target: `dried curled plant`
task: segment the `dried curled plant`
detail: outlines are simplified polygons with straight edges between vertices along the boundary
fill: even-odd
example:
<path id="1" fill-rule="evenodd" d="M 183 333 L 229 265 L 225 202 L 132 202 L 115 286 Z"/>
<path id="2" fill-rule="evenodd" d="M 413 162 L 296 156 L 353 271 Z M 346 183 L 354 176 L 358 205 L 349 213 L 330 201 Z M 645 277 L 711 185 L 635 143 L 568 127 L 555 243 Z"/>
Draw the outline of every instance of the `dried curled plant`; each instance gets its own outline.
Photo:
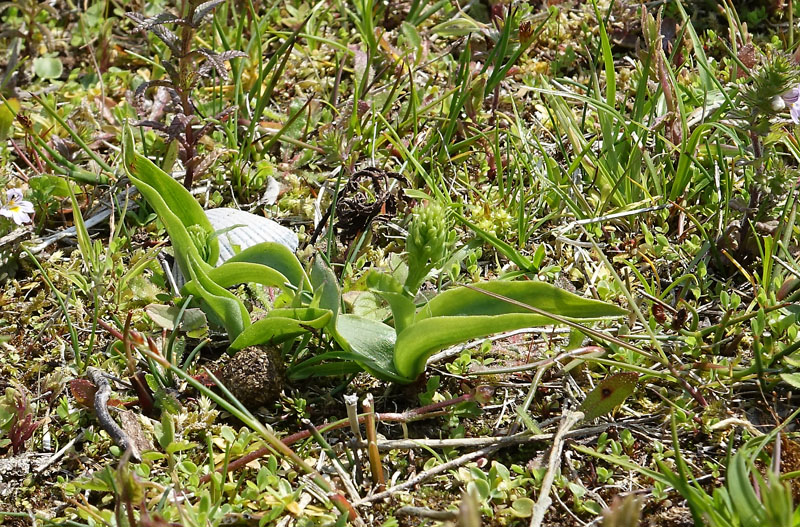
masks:
<path id="1" fill-rule="evenodd" d="M 202 23 L 223 0 L 215 0 L 199 3 L 189 0 L 181 0 L 181 10 L 183 17 L 167 12 L 148 18 L 138 13 L 128 12 L 127 16 L 137 24 L 137 29 L 151 32 L 167 46 L 171 53 L 169 58 L 165 58 L 161 63 L 167 73 L 167 78 L 147 81 L 141 84 L 135 92 L 135 103 L 140 114 L 145 114 L 145 95 L 150 88 L 158 88 L 147 118 L 139 122 L 139 126 L 149 127 L 165 135 L 167 144 L 177 141 L 185 168 L 184 187 L 190 188 L 195 177 L 204 173 L 219 156 L 220 152 L 214 152 L 198 157 L 197 146 L 200 139 L 212 131 L 216 124 L 229 118 L 237 107 L 229 106 L 210 118 L 200 115 L 192 98 L 192 92 L 204 78 L 209 78 L 215 72 L 224 83 L 230 79 L 225 63 L 231 59 L 248 56 L 242 51 L 230 50 L 218 53 L 206 48 L 192 49 L 194 35 Z M 166 112 L 173 115 L 168 125 L 159 120 Z M 179 35 L 169 29 L 167 25 L 178 26 Z"/>

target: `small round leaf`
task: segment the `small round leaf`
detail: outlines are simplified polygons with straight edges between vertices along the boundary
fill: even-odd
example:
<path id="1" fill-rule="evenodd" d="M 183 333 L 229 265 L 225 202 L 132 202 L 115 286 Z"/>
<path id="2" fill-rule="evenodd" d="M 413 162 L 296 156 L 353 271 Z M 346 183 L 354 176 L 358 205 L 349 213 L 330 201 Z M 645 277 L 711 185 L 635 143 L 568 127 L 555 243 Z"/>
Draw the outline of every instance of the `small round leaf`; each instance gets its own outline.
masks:
<path id="1" fill-rule="evenodd" d="M 33 60 L 34 73 L 42 79 L 55 79 L 61 76 L 63 70 L 63 66 L 60 60 L 54 57 L 40 57 Z"/>
<path id="2" fill-rule="evenodd" d="M 526 518 L 531 516 L 534 505 L 534 501 L 529 498 L 519 498 L 514 501 L 511 506 L 511 511 L 514 516 L 521 518 Z"/>

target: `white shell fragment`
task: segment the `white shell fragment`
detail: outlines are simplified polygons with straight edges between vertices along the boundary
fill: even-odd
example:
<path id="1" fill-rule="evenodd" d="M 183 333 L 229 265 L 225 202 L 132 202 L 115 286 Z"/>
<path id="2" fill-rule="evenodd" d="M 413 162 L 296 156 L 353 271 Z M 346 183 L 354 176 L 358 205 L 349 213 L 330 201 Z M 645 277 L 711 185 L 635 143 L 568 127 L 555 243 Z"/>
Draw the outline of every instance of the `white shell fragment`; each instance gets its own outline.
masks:
<path id="1" fill-rule="evenodd" d="M 257 244 L 265 242 L 274 242 L 281 243 L 294 252 L 298 247 L 298 236 L 289 229 L 268 218 L 233 208 L 217 208 L 208 210 L 206 214 L 215 232 L 234 227 L 218 236 L 219 246 L 219 258 L 217 263 L 218 267 L 237 253 Z"/>

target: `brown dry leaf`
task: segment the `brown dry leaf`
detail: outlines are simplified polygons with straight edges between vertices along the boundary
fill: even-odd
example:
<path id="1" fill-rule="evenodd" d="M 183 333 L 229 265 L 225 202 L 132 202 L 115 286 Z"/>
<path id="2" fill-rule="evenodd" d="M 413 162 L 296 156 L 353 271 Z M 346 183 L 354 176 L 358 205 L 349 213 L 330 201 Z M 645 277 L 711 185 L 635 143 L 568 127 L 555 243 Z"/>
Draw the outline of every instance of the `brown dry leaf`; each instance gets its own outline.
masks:
<path id="1" fill-rule="evenodd" d="M 145 434 L 143 430 L 137 414 L 128 410 L 121 410 L 118 415 L 120 425 L 123 430 L 128 436 L 133 444 L 140 453 L 149 450 L 154 450 L 154 446 L 150 440 Z"/>

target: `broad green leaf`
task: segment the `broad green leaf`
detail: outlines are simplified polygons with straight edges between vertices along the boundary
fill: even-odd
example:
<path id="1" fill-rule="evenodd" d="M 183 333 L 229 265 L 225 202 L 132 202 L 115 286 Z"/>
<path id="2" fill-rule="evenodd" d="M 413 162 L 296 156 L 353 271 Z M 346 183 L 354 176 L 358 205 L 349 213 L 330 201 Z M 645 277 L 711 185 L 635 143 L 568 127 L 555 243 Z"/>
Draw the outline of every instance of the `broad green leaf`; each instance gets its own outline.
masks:
<path id="1" fill-rule="evenodd" d="M 307 307 L 302 308 L 279 308 L 269 311 L 266 316 L 267 318 L 274 317 L 279 317 L 296 319 L 304 326 L 308 328 L 320 329 L 326 326 L 332 318 L 332 311 L 328 309 Z"/>
<path id="2" fill-rule="evenodd" d="M 184 286 L 183 290 L 199 298 L 209 311 L 216 316 L 225 328 L 231 341 L 237 338 L 250 323 L 249 313 L 243 303 L 233 294 L 210 279 L 206 273 L 211 267 L 200 260 L 195 251 L 187 254 L 188 273 L 192 280 Z"/>
<path id="3" fill-rule="evenodd" d="M 584 413 L 584 419 L 591 420 L 609 413 L 633 393 L 638 379 L 638 374 L 634 372 L 624 372 L 615 374 L 608 377 L 598 384 L 586 397 L 580 407 L 580 411 Z"/>
<path id="4" fill-rule="evenodd" d="M 552 324 L 554 320 L 544 315 L 534 314 L 520 306 L 503 301 L 470 288 L 455 288 L 438 295 L 419 311 L 415 322 L 398 334 L 394 360 L 397 372 L 411 382 L 424 370 L 428 357 L 437 351 L 454 344 L 504 331 Z M 620 316 L 626 312 L 620 308 L 603 302 L 583 298 L 545 283 L 533 281 L 517 282 L 495 281 L 476 284 L 477 288 L 504 296 L 537 307 L 550 313 L 575 320 L 590 320 Z"/>
<path id="5" fill-rule="evenodd" d="M 367 274 L 366 281 L 368 287 L 383 298 L 391 307 L 395 329 L 398 334 L 409 325 L 413 322 L 416 309 L 416 306 L 413 300 L 403 293 L 403 286 L 401 282 L 394 277 L 386 273 L 373 271 Z"/>
<path id="6" fill-rule="evenodd" d="M 800 374 L 796 373 L 781 373 L 780 376 L 782 380 L 794 388 L 800 388 Z"/>
<path id="7" fill-rule="evenodd" d="M 496 333 L 529 327 L 534 327 L 551 324 L 552 320 L 547 316 L 529 313 L 513 313 L 500 315 L 440 316 L 423 319 L 409 326 L 398 335 L 394 357 L 395 367 L 398 373 L 404 377 L 406 382 L 412 382 L 424 371 L 427 360 L 433 353 L 450 346 L 473 339 L 485 337 Z"/>
<path id="8" fill-rule="evenodd" d="M 400 333 L 411 324 L 413 324 L 416 306 L 413 300 L 404 294 L 400 293 L 381 292 L 376 292 L 389 303 L 391 310 L 396 333 Z"/>
<path id="9" fill-rule="evenodd" d="M 170 209 L 159 192 L 149 185 L 138 179 L 130 172 L 129 177 L 156 211 L 166 228 L 175 249 L 176 258 L 182 271 L 191 279 L 184 287 L 185 291 L 199 298 L 209 313 L 214 315 L 225 328 L 231 340 L 235 339 L 250 322 L 248 313 L 242 302 L 231 293 L 208 278 L 207 273 L 212 267 L 203 261 L 184 224 Z"/>
<path id="10" fill-rule="evenodd" d="M 245 249 L 228 260 L 224 265 L 228 265 L 232 263 L 248 263 L 259 264 L 273 269 L 283 275 L 297 289 L 310 289 L 308 277 L 293 252 L 282 244 L 274 242 L 263 242 Z"/>
<path id="11" fill-rule="evenodd" d="M 409 383 L 410 379 L 398 373 L 393 362 L 396 334 L 393 328 L 380 322 L 348 314 L 343 314 L 338 317 L 336 339 L 345 350 L 351 352 L 359 364 L 367 371 L 376 377 L 385 380 Z"/>
<path id="12" fill-rule="evenodd" d="M 235 352 L 250 346 L 278 343 L 297 337 L 309 331 L 304 322 L 295 318 L 274 316 L 262 319 L 252 324 L 239 334 L 229 347 L 229 352 Z M 328 312 L 328 319 L 331 313 Z M 326 318 L 323 322 L 328 322 Z"/>
<path id="13" fill-rule="evenodd" d="M 373 270 L 368 272 L 366 276 L 366 284 L 371 289 L 382 292 L 392 292 L 399 293 L 403 292 L 403 284 L 396 278 L 390 274 Z"/>
<path id="14" fill-rule="evenodd" d="M 255 283 L 270 287 L 278 287 L 287 291 L 291 290 L 290 283 L 288 279 L 282 274 L 274 269 L 263 265 L 247 262 L 236 262 L 229 260 L 221 266 L 208 271 L 208 277 L 222 287 L 228 288 L 243 283 Z"/>
<path id="15" fill-rule="evenodd" d="M 622 316 L 627 313 L 624 309 L 608 303 L 584 298 L 544 282 L 534 281 L 493 281 L 474 284 L 476 288 L 501 295 L 538 308 L 545 311 L 568 318 L 590 320 Z M 515 313 L 531 313 L 524 308 L 465 287 L 458 287 L 444 292 L 436 296 L 417 313 L 416 321 L 437 316 L 492 315 Z"/>
<path id="16" fill-rule="evenodd" d="M 37 57 L 33 62 L 34 73 L 41 79 L 56 79 L 61 76 L 63 69 L 63 64 L 57 57 Z"/>
<path id="17" fill-rule="evenodd" d="M 159 304 L 150 304 L 145 307 L 145 310 L 154 323 L 160 327 L 171 331 L 175 329 L 175 321 L 181 310 L 181 306 L 171 306 Z M 199 309 L 195 308 L 189 308 L 184 310 L 180 323 L 180 330 L 186 332 L 190 332 L 201 328 L 207 325 L 206 315 Z"/>

